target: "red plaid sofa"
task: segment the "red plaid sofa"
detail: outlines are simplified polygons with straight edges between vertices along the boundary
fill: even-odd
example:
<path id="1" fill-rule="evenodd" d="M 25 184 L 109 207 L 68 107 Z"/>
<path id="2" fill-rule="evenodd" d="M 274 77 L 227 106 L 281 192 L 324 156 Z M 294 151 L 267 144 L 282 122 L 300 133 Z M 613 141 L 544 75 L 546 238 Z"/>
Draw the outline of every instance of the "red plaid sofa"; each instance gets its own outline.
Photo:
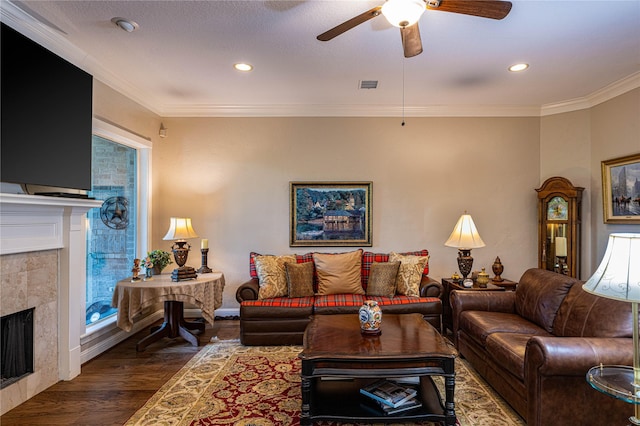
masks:
<path id="1" fill-rule="evenodd" d="M 242 344 L 252 346 L 275 345 L 302 345 L 304 332 L 313 315 L 356 313 L 365 300 L 376 300 L 384 313 L 394 314 L 419 313 L 436 329 L 441 330 L 442 305 L 441 298 L 443 291 L 442 285 L 428 276 L 428 262 L 425 268 L 420 285 L 420 297 L 397 295 L 393 297 L 371 296 L 355 294 L 336 294 L 301 297 L 280 297 L 258 300 L 259 282 L 254 260 L 256 253 L 250 253 L 250 280 L 242 284 L 236 291 L 236 299 L 240 304 L 240 338 Z M 389 254 L 364 251 L 362 256 L 361 273 L 362 286 L 366 290 L 371 264 L 375 262 L 388 262 Z M 296 255 L 296 263 L 313 262 L 313 252 L 302 255 Z M 414 252 L 406 252 L 401 254 L 410 255 L 428 256 L 427 249 Z"/>

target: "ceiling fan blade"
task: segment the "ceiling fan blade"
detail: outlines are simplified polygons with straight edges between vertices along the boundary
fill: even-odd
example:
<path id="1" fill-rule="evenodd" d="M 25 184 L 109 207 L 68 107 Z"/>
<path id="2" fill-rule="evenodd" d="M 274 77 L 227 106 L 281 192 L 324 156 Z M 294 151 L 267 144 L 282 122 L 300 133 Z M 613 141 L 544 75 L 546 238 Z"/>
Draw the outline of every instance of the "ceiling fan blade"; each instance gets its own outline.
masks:
<path id="1" fill-rule="evenodd" d="M 406 27 L 400 28 L 402 41 L 404 52 L 404 56 L 407 58 L 419 55 L 423 51 L 418 23 L 415 23 L 414 25 Z"/>
<path id="2" fill-rule="evenodd" d="M 477 0 L 473 1 L 465 0 L 427 0 L 427 9 L 434 10 L 444 11 L 500 20 L 507 16 L 512 8 L 512 4 L 510 1 L 490 0 Z"/>
<path id="3" fill-rule="evenodd" d="M 328 41 L 341 34 L 379 15 L 380 15 L 381 6 L 377 6 L 351 19 L 346 21 L 331 29 L 317 36 L 317 39 L 321 41 Z"/>

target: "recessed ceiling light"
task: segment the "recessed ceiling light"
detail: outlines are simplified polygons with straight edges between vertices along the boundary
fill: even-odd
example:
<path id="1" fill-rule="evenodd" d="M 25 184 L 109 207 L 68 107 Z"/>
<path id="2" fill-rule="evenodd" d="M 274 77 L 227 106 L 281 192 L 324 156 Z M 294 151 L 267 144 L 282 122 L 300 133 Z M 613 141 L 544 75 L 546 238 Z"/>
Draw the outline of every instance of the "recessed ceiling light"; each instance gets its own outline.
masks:
<path id="1" fill-rule="evenodd" d="M 234 68 L 239 71 L 242 71 L 247 72 L 252 70 L 253 68 L 253 66 L 249 64 L 245 63 L 236 63 L 235 65 L 234 63 Z"/>
<path id="2" fill-rule="evenodd" d="M 509 67 L 509 71 L 516 72 L 518 72 L 526 70 L 529 66 L 529 64 L 523 63 L 517 63 L 519 64 L 515 64 Z"/>
<path id="3" fill-rule="evenodd" d="M 123 30 L 130 33 L 138 29 L 139 25 L 135 22 L 124 18 L 119 17 L 115 17 L 111 19 L 113 23 Z"/>

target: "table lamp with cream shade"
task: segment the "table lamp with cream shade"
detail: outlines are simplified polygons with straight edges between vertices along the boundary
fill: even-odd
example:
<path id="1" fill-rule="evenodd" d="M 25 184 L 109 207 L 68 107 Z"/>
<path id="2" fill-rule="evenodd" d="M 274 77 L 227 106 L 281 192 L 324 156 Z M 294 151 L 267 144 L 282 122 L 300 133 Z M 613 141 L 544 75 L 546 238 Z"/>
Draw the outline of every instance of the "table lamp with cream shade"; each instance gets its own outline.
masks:
<path id="1" fill-rule="evenodd" d="M 629 419 L 632 424 L 640 426 L 640 359 L 638 313 L 638 304 L 640 300 L 640 233 L 616 233 L 610 234 L 607 247 L 603 258 L 595 273 L 584 283 L 583 290 L 598 296 L 632 303 L 633 325 L 633 367 L 607 366 L 595 367 L 597 375 L 603 378 L 612 377 L 622 386 L 618 387 L 608 386 L 604 388 L 598 385 L 600 378 L 594 379 L 593 372 L 588 373 L 587 379 L 595 388 L 608 394 L 633 403 L 635 407 L 635 415 Z"/>
<path id="2" fill-rule="evenodd" d="M 172 273 L 172 280 L 177 281 L 196 278 L 197 276 L 194 267 L 185 266 L 190 248 L 190 246 L 185 239 L 196 238 L 198 237 L 191 224 L 191 218 L 184 218 L 170 217 L 170 228 L 162 240 L 174 240 L 175 242 L 172 247 L 172 251 L 174 255 L 175 261 L 178 266 Z"/>
<path id="3" fill-rule="evenodd" d="M 473 263 L 473 259 L 470 253 L 473 248 L 485 247 L 485 244 L 481 238 L 471 216 L 465 212 L 459 219 L 447 241 L 445 242 L 445 246 L 457 248 L 459 251 L 457 260 L 462 279 L 465 280 L 471 271 Z"/>

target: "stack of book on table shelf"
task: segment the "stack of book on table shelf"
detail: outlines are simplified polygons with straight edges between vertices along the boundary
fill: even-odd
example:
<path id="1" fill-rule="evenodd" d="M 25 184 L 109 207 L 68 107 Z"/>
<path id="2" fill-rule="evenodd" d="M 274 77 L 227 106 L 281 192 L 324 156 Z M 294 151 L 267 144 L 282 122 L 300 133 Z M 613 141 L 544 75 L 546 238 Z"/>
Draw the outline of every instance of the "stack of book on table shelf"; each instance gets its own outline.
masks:
<path id="1" fill-rule="evenodd" d="M 402 384 L 386 379 L 381 379 L 366 386 L 360 389 L 360 393 L 370 398 L 378 403 L 384 414 L 395 414 L 414 409 L 419 408 L 423 405 L 417 397 L 417 391 L 415 387 L 408 385 Z"/>

